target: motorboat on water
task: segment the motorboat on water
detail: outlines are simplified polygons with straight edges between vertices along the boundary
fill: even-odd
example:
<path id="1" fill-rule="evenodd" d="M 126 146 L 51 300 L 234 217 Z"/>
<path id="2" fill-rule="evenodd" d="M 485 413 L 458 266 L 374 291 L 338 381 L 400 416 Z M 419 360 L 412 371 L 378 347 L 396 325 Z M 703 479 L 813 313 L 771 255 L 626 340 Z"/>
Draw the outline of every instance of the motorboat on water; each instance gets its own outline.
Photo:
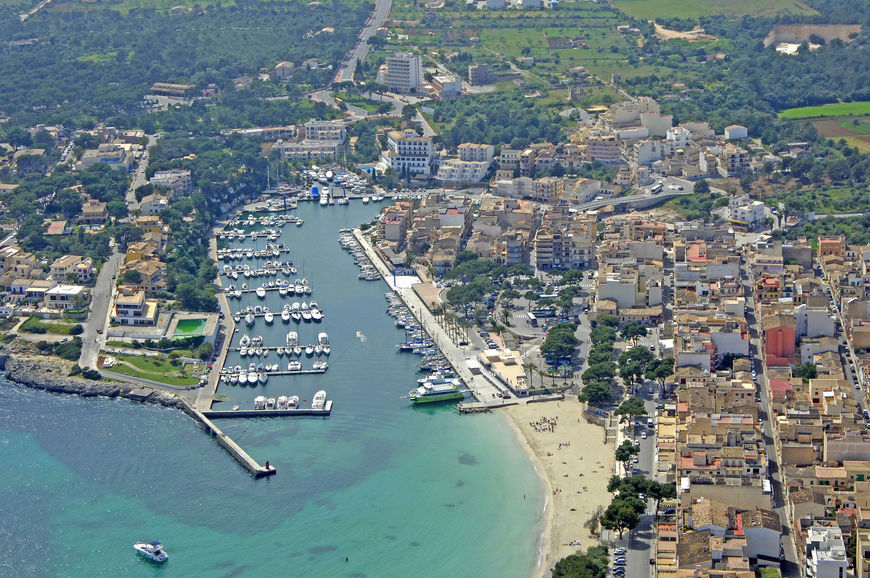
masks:
<path id="1" fill-rule="evenodd" d="M 314 347 L 313 345 L 310 345 L 306 346 L 305 351 L 306 356 L 312 356 L 314 353 Z"/>
<path id="2" fill-rule="evenodd" d="M 249 335 L 245 334 L 240 338 L 239 344 L 241 347 L 245 347 L 249 345 L 251 343 L 251 339 Z"/>
<path id="3" fill-rule="evenodd" d="M 247 380 L 249 385 L 254 385 L 258 383 L 259 377 L 258 373 L 255 371 L 248 373 L 248 377 Z"/>
<path id="4" fill-rule="evenodd" d="M 254 314 L 250 312 L 246 314 L 245 319 L 245 323 L 249 326 L 253 325 L 255 321 L 255 319 Z"/>
<path id="5" fill-rule="evenodd" d="M 273 313 L 269 312 L 266 312 L 264 316 L 265 322 L 268 324 L 272 324 L 274 319 Z"/>
<path id="6" fill-rule="evenodd" d="M 291 317 L 291 313 L 289 309 L 285 307 L 286 308 L 282 310 L 281 315 L 282 322 L 287 323 L 290 321 Z"/>
<path id="7" fill-rule="evenodd" d="M 328 364 L 326 361 L 322 360 L 316 360 L 313 364 L 313 369 L 317 371 L 324 371 L 328 368 Z"/>
<path id="8" fill-rule="evenodd" d="M 293 354 L 297 356 L 299 356 L 302 354 L 302 350 L 303 351 L 301 346 L 297 345 L 298 346 L 293 347 Z"/>
<path id="9" fill-rule="evenodd" d="M 264 410 L 266 407 L 266 397 L 264 396 L 257 396 L 254 400 L 254 409 L 257 410 Z"/>
<path id="10" fill-rule="evenodd" d="M 258 287 L 257 286 L 256 293 L 257 297 L 260 298 L 265 298 L 266 292 L 265 288 L 262 286 Z"/>
<path id="11" fill-rule="evenodd" d="M 298 345 L 298 333 L 295 331 L 289 331 L 286 335 L 286 339 L 285 339 L 287 347 L 293 348 Z"/>
<path id="12" fill-rule="evenodd" d="M 320 332 L 318 335 L 317 341 L 319 345 L 323 346 L 324 345 L 329 345 L 329 341 L 328 334 L 325 332 Z"/>
<path id="13" fill-rule="evenodd" d="M 288 408 L 294 408 L 298 405 L 299 397 L 294 395 L 289 397 L 287 402 Z"/>
<path id="14" fill-rule="evenodd" d="M 150 542 L 146 543 L 135 543 L 133 546 L 134 550 L 140 555 L 154 562 L 163 563 L 168 559 L 168 555 L 159 542 Z"/>
<path id="15" fill-rule="evenodd" d="M 319 390 L 314 396 L 312 403 L 312 409 L 323 409 L 326 401 L 326 394 L 325 390 Z"/>
<path id="16" fill-rule="evenodd" d="M 288 363 L 288 371 L 300 371 L 301 369 L 301 364 L 299 361 L 293 360 Z"/>
<path id="17" fill-rule="evenodd" d="M 363 342 L 367 340 L 367 336 L 361 331 L 357 331 L 356 334 L 356 338 L 361 342 Z"/>

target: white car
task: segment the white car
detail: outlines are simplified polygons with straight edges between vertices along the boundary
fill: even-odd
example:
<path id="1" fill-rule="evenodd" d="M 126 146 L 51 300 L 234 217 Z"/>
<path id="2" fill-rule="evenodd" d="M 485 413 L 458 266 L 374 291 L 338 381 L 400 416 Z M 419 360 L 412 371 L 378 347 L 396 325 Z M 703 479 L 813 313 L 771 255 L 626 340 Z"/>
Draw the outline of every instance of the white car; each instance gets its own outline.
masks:
<path id="1" fill-rule="evenodd" d="M 643 439 L 647 439 L 647 434 L 646 432 L 642 432 L 641 434 L 641 438 Z"/>

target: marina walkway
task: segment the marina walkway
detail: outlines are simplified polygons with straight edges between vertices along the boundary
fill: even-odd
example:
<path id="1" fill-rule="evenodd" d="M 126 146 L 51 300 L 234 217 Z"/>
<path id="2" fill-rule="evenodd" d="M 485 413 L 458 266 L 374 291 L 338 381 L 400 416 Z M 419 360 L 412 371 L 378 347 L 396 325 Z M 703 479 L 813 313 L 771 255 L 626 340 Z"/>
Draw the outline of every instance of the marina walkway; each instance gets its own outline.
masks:
<path id="1" fill-rule="evenodd" d="M 478 401 L 498 399 L 498 394 L 503 392 L 482 375 L 474 375 L 468 367 L 466 360 L 477 355 L 478 351 L 474 348 L 469 346 L 459 346 L 451 339 L 447 332 L 438 322 L 435 317 L 412 288 L 408 287 L 398 287 L 394 285 L 391 269 L 383 261 L 375 249 L 359 229 L 354 229 L 354 236 L 361 245 L 372 263 L 390 287 L 403 301 L 421 325 L 430 335 L 435 343 L 451 364 L 458 375 Z"/>

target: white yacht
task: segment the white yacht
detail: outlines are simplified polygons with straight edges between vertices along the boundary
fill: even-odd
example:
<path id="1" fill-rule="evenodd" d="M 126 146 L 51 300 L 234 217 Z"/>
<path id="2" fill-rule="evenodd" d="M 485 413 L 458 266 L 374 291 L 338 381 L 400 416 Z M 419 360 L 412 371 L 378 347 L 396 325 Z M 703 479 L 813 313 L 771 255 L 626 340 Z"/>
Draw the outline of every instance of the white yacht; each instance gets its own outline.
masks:
<path id="1" fill-rule="evenodd" d="M 294 395 L 289 397 L 288 400 L 287 405 L 288 403 L 288 408 L 294 408 L 298 405 L 299 397 Z"/>
<path id="2" fill-rule="evenodd" d="M 289 309 L 289 306 L 285 305 L 284 309 L 282 310 L 281 315 L 282 322 L 287 323 L 289 322 L 291 317 L 291 313 Z"/>
<path id="3" fill-rule="evenodd" d="M 365 204 L 369 203 L 370 199 L 368 196 L 364 196 L 362 199 L 362 202 Z"/>
<path id="4" fill-rule="evenodd" d="M 273 313 L 271 312 L 266 312 L 264 318 L 266 323 L 268 324 L 272 324 L 274 319 Z"/>
<path id="5" fill-rule="evenodd" d="M 290 361 L 288 364 L 288 371 L 300 371 L 301 369 L 301 364 L 299 361 L 293 360 L 295 361 Z"/>
<path id="6" fill-rule="evenodd" d="M 266 292 L 265 288 L 262 286 L 258 287 L 257 286 L 256 293 L 257 297 L 260 298 L 265 298 Z"/>
<path id="7" fill-rule="evenodd" d="M 328 335 L 326 332 L 320 332 L 318 335 L 318 344 L 323 345 L 327 345 L 329 344 L 329 340 Z"/>
<path id="8" fill-rule="evenodd" d="M 286 345 L 290 348 L 294 347 L 298 345 L 298 333 L 295 331 L 289 331 L 286 336 Z"/>
<path id="9" fill-rule="evenodd" d="M 314 346 L 312 345 L 307 345 L 305 349 L 305 355 L 311 357 L 314 353 Z"/>
<path id="10" fill-rule="evenodd" d="M 266 405 L 266 400 L 265 396 L 257 396 L 254 400 L 254 409 L 257 410 L 261 410 L 265 409 Z"/>
<path id="11" fill-rule="evenodd" d="M 293 354 L 296 356 L 301 356 L 302 352 L 303 351 L 301 346 L 298 345 L 293 348 Z"/>
<path id="12" fill-rule="evenodd" d="M 267 383 L 268 379 L 268 375 L 265 371 L 261 370 L 262 371 L 259 371 L 257 376 L 259 381 L 259 382 L 264 384 Z"/>
<path id="13" fill-rule="evenodd" d="M 312 402 L 312 409 L 323 409 L 326 401 L 326 394 L 325 390 L 319 390 L 315 395 Z"/>
<path id="14" fill-rule="evenodd" d="M 255 321 L 255 319 L 254 314 L 250 312 L 246 314 L 245 319 L 245 323 L 249 326 L 253 325 Z"/>
<path id="15" fill-rule="evenodd" d="M 239 344 L 240 346 L 244 347 L 248 346 L 251 342 L 251 339 L 249 335 L 245 334 L 240 338 Z"/>
<path id="16" fill-rule="evenodd" d="M 162 545 L 158 542 L 151 542 L 149 543 L 137 543 L 133 545 L 134 550 L 136 550 L 138 554 L 154 562 L 163 563 L 168 559 L 168 554 L 163 550 Z"/>
<path id="17" fill-rule="evenodd" d="M 254 385 L 258 383 L 259 377 L 258 373 L 255 371 L 250 373 L 249 372 L 247 380 L 249 385 Z"/>

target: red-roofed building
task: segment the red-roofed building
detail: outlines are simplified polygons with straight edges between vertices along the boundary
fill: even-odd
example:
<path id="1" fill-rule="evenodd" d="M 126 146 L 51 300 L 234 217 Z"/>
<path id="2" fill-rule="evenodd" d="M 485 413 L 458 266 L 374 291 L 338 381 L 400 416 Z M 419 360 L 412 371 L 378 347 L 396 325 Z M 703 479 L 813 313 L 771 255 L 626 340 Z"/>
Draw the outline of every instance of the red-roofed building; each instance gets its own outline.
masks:
<path id="1" fill-rule="evenodd" d="M 770 378 L 769 382 L 772 400 L 775 401 L 783 402 L 787 400 L 791 397 L 792 388 L 790 380 L 786 379 L 780 379 Z"/>

